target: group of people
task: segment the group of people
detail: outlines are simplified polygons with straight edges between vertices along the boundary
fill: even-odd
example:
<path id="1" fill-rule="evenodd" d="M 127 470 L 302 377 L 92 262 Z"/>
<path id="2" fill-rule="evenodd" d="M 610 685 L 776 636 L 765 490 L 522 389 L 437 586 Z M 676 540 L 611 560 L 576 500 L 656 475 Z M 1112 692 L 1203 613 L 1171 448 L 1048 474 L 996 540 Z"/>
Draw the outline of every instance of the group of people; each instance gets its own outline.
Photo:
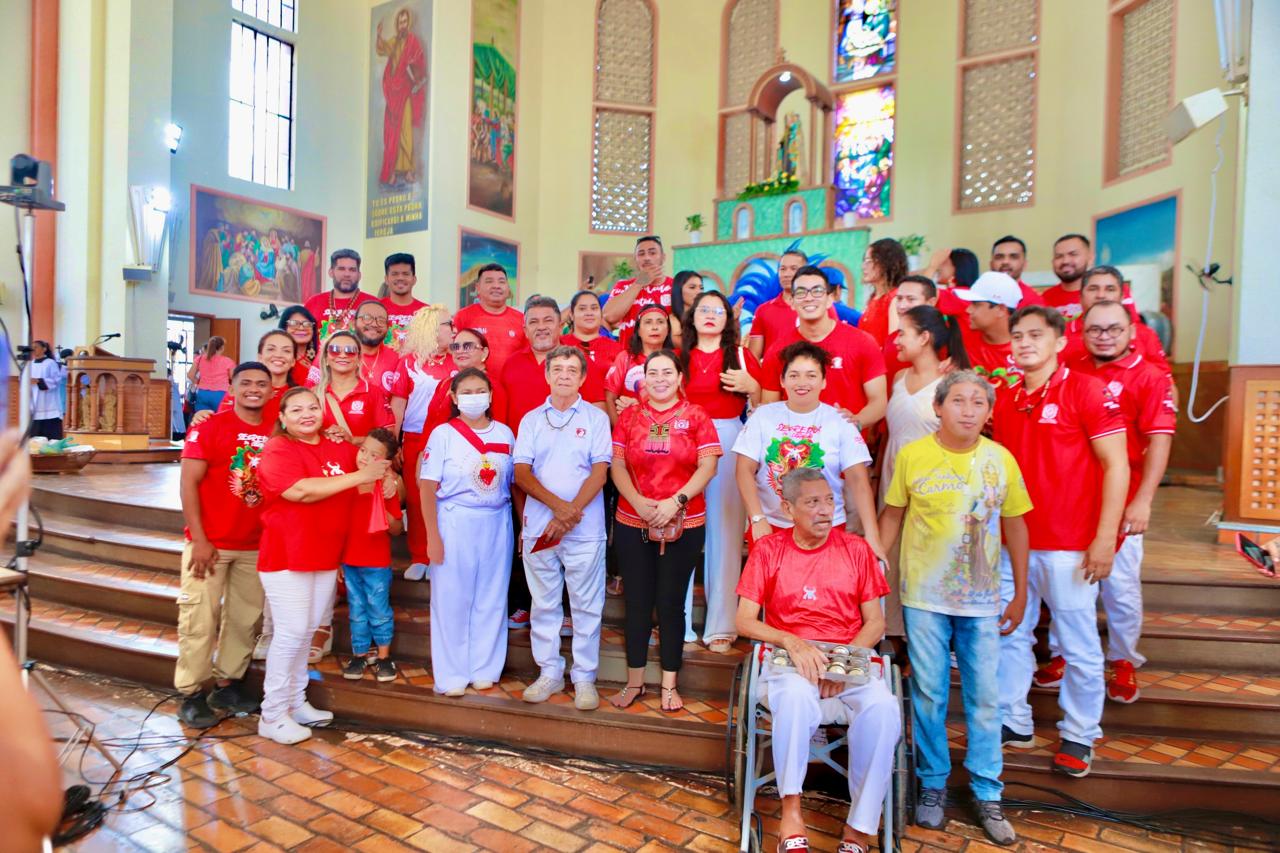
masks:
<path id="1" fill-rule="evenodd" d="M 608 700 L 623 709 L 647 693 L 646 662 L 657 645 L 662 710 L 680 711 L 679 673 L 687 650 L 732 654 L 739 636 L 786 648 L 795 668 L 766 668 L 785 849 L 805 849 L 799 802 L 810 740 L 835 701 L 851 725 L 850 812 L 842 850 L 865 850 L 877 827 L 902 720 L 882 681 L 854 688 L 824 678 L 826 658 L 815 641 L 876 647 L 886 635 L 909 655 L 919 791 L 917 823 L 940 828 L 950 761 L 945 723 L 954 649 L 968 730 L 966 763 L 981 825 L 993 841 L 1011 844 L 1015 833 L 1000 811 L 1002 748 L 1033 745 L 1030 686 L 1060 684 L 1061 737 L 1053 767 L 1073 777 L 1088 774 L 1105 696 L 1124 703 L 1138 698 L 1142 538 L 1170 448 L 1176 404 L 1160 343 L 1138 319 L 1118 269 L 1092 266 L 1087 238 L 1071 233 L 1054 246 L 1059 285 L 1041 295 L 1019 281 L 1027 250 L 1015 236 L 996 241 L 987 273 L 964 248 L 941 253 L 914 275 L 898 243 L 879 239 L 868 247 L 861 274 L 872 295 L 857 328 L 836 318 L 837 285 L 798 251 L 779 259 L 780 296 L 759 308 L 744 341 L 730 300 L 689 271 L 668 277 L 660 237 L 636 241 L 636 277 L 618 283 L 604 302 L 583 290 L 566 307 L 537 294 L 516 309 L 501 265 L 480 269 L 475 304 L 456 312 L 414 299 L 414 257 L 388 256 L 383 299 L 360 291 L 360 256 L 344 248 L 331 256 L 333 289 L 287 310 L 259 343 L 258 358 L 230 368 L 227 394 L 193 422 L 183 454 L 182 502 L 190 539 L 183 556 L 177 673 L 184 722 L 210 726 L 220 711 L 256 711 L 260 702 L 240 683 L 254 653 L 266 654 L 259 734 L 290 744 L 333 717 L 306 702 L 307 666 L 330 651 L 337 586 L 345 586 L 352 649 L 343 676 L 394 681 L 391 536 L 406 530 L 410 581 L 430 580 L 430 653 L 435 692 L 453 697 L 493 687 L 504 671 L 508 631 L 527 629 L 539 673 L 522 698 L 541 703 L 566 689 L 566 668 L 578 710 L 598 708 L 596 681 L 605 595 L 624 597 L 627 680 Z M 1042 601 L 1051 611 L 1054 658 L 1038 670 L 1031 645 Z M 701 574 L 707 607 L 700 637 L 692 618 L 693 579 Z M 1103 656 L 1094 607 L 1100 589 L 1108 617 L 1109 648 Z M 562 656 L 561 637 L 571 637 L 572 665 Z"/>

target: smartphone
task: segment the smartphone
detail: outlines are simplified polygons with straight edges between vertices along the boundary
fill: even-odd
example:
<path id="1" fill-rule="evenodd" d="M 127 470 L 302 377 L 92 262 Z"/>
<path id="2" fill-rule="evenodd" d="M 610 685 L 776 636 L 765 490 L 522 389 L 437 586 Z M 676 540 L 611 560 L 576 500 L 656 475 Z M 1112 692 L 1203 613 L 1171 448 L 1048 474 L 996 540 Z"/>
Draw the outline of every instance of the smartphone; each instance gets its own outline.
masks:
<path id="1" fill-rule="evenodd" d="M 1272 576 L 1276 576 L 1276 570 L 1274 562 L 1269 553 L 1257 543 L 1246 537 L 1241 533 L 1237 532 L 1236 537 L 1236 546 L 1238 553 L 1260 570 Z"/>

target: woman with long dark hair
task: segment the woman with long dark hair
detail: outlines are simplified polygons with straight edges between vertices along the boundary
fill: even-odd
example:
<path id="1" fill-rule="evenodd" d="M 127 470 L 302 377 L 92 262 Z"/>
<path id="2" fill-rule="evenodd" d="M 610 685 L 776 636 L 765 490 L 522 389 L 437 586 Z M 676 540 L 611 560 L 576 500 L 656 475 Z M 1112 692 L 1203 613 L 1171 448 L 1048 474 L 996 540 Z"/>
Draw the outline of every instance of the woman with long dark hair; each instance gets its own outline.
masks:
<path id="1" fill-rule="evenodd" d="M 973 252 L 964 248 L 939 249 L 931 256 L 929 264 L 921 273 L 935 280 L 940 288 L 958 287 L 963 288 L 971 287 L 981 274 L 980 262 Z"/>
<path id="2" fill-rule="evenodd" d="M 862 264 L 862 285 L 871 287 L 872 291 L 858 325 L 863 330 L 871 334 L 879 346 L 883 346 L 889 334 L 894 293 L 898 283 L 908 274 L 908 259 L 905 251 L 898 241 L 888 238 L 883 238 L 872 243 L 865 252 Z"/>
<path id="3" fill-rule="evenodd" d="M 728 299 L 718 290 L 700 292 L 685 311 L 680 357 L 683 368 L 685 396 L 711 416 L 721 448 L 732 448 L 742 427 L 742 416 L 748 404 L 757 404 L 760 398 L 759 361 L 740 344 L 740 333 Z M 735 620 L 737 604 L 736 587 L 741 568 L 741 544 L 746 522 L 745 509 L 737 492 L 732 454 L 725 453 L 718 461 L 716 474 L 706 488 L 707 524 L 704 551 L 704 586 L 707 608 L 703 639 L 712 652 L 728 654 L 736 637 Z M 686 597 L 686 642 L 697 642 L 697 635 L 692 626 L 692 579 Z"/>
<path id="4" fill-rule="evenodd" d="M 644 366 L 649 356 L 662 349 L 674 350 L 670 317 L 662 306 L 654 304 L 642 307 L 636 317 L 633 333 L 627 338 L 626 349 L 616 357 L 605 376 L 605 394 L 606 412 L 610 417 L 611 424 L 617 424 L 621 411 L 641 399 L 644 380 Z"/>
<path id="5" fill-rule="evenodd" d="M 294 340 L 296 347 L 293 373 L 294 385 L 307 385 L 310 369 L 320 353 L 319 326 L 315 318 L 308 309 L 301 305 L 295 305 L 285 308 L 281 313 L 277 328 L 287 333 Z"/>
<path id="6" fill-rule="evenodd" d="M 673 279 L 670 312 L 673 330 L 673 338 L 678 341 L 682 339 L 684 319 L 690 307 L 699 294 L 703 292 L 704 282 L 700 274 L 692 270 L 683 270 L 676 273 Z"/>
<path id="7" fill-rule="evenodd" d="M 570 330 L 561 336 L 560 341 L 564 345 L 576 346 L 582 349 L 592 364 L 599 364 L 602 369 L 607 369 L 624 347 L 616 340 L 603 335 L 603 313 L 597 296 L 593 291 L 579 290 L 571 298 L 568 312 L 571 324 Z"/>

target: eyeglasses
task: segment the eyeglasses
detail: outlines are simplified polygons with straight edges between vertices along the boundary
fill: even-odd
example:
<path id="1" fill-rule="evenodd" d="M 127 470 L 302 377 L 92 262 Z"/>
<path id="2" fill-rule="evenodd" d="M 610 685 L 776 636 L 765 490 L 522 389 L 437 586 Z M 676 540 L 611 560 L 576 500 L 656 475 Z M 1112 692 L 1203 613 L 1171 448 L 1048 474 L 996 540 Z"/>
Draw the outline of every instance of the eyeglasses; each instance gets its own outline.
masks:
<path id="1" fill-rule="evenodd" d="M 811 288 L 805 288 L 801 287 L 793 288 L 791 292 L 793 299 L 803 301 L 811 298 L 816 299 L 822 298 L 827 292 L 826 286 L 816 286 Z"/>
<path id="2" fill-rule="evenodd" d="M 384 327 L 388 325 L 388 319 L 384 317 L 379 317 L 368 315 L 361 315 L 356 318 L 357 322 L 363 322 L 370 325 Z"/>
<path id="3" fill-rule="evenodd" d="M 1125 332 L 1127 327 L 1117 324 L 1106 327 L 1096 326 L 1089 326 L 1084 329 L 1084 334 L 1088 337 L 1093 339 L 1112 338 L 1117 338 Z"/>
<path id="4" fill-rule="evenodd" d="M 356 355 L 359 351 L 358 345 L 336 344 L 332 344 L 327 347 L 328 354 L 333 355 Z"/>
<path id="5" fill-rule="evenodd" d="M 479 346 L 477 343 L 469 341 L 465 341 L 463 342 L 454 342 L 449 344 L 449 350 L 452 352 L 470 352 Z"/>
<path id="6" fill-rule="evenodd" d="M 695 314 L 706 316 L 722 316 L 726 313 L 724 307 L 716 306 L 701 305 L 696 310 Z"/>
<path id="7" fill-rule="evenodd" d="M 292 319 L 286 323 L 286 328 L 293 329 L 313 329 L 315 324 L 310 321 L 303 319 Z"/>

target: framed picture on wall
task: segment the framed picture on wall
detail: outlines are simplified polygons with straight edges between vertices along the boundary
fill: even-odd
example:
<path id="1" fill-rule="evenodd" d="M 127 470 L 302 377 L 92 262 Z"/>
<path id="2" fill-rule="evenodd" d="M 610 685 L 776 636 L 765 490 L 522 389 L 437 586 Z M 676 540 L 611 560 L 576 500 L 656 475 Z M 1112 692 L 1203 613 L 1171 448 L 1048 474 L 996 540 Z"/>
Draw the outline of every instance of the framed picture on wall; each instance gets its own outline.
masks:
<path id="1" fill-rule="evenodd" d="M 1179 203 L 1181 194 L 1176 192 L 1094 217 L 1094 247 L 1096 263 L 1112 265 L 1122 268 L 1138 308 L 1143 312 L 1157 311 L 1169 320 L 1169 333 L 1172 338 L 1172 320 L 1175 315 L 1175 279 L 1178 263 Z"/>
<path id="2" fill-rule="evenodd" d="M 481 268 L 490 263 L 499 263 L 506 269 L 511 293 L 510 302 L 516 301 L 518 292 L 519 244 L 495 236 L 460 228 L 460 254 L 458 288 L 458 307 L 462 308 L 477 301 L 475 290 Z"/>
<path id="3" fill-rule="evenodd" d="M 473 71 L 469 123 L 468 206 L 509 219 L 514 218 L 515 163 L 517 128 L 517 95 L 519 28 L 519 0 L 472 0 L 472 59 Z"/>
<path id="4" fill-rule="evenodd" d="M 298 304 L 321 291 L 327 218 L 192 184 L 190 202 L 189 293 L 269 303 Z"/>

